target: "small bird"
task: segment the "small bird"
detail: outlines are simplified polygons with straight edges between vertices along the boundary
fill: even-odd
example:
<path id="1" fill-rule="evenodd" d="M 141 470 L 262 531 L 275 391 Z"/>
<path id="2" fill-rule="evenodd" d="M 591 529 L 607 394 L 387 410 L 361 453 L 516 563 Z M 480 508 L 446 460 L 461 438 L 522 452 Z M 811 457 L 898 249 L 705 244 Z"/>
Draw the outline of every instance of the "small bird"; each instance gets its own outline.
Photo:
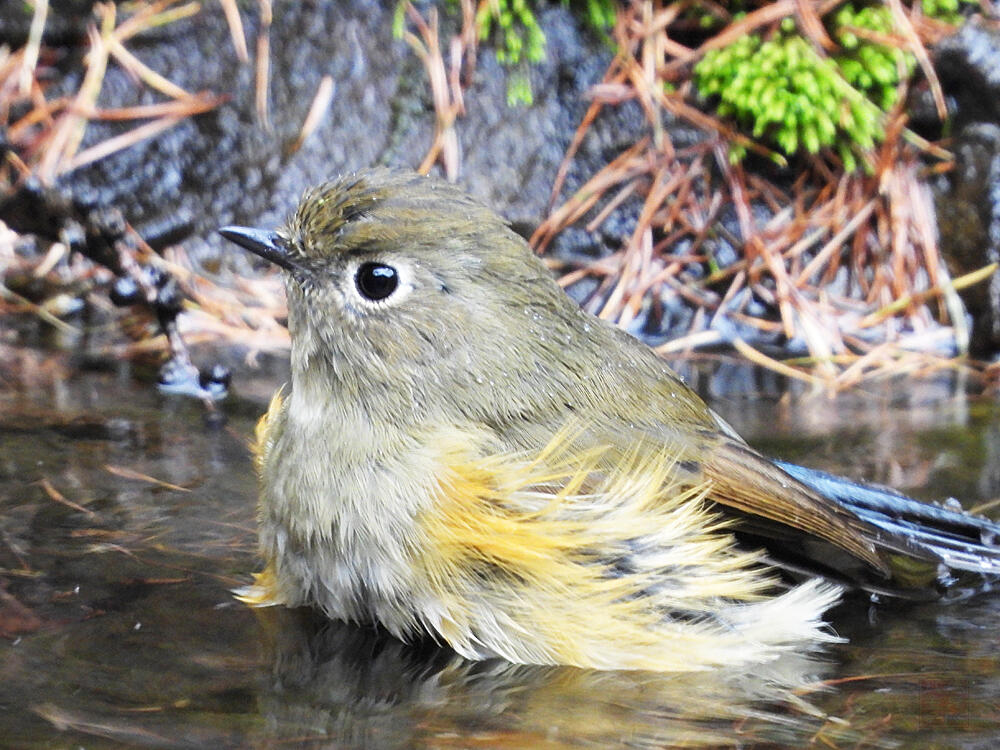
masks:
<path id="1" fill-rule="evenodd" d="M 467 658 L 607 669 L 690 670 L 763 663 L 789 651 L 807 651 L 837 639 L 823 619 L 847 587 L 913 598 L 936 596 L 953 570 L 1000 573 L 1000 550 L 985 538 L 1000 529 L 990 521 L 912 501 L 894 492 L 767 459 L 748 446 L 652 350 L 623 331 L 580 310 L 505 220 L 452 185 L 407 171 L 376 168 L 340 177 L 307 192 L 287 225 L 276 231 L 225 226 L 220 234 L 282 268 L 286 276 L 291 344 L 291 388 L 276 395 L 257 429 L 255 454 L 260 483 L 259 544 L 266 566 L 240 594 L 251 605 L 312 606 L 334 619 L 379 624 L 403 641 L 429 634 Z"/>

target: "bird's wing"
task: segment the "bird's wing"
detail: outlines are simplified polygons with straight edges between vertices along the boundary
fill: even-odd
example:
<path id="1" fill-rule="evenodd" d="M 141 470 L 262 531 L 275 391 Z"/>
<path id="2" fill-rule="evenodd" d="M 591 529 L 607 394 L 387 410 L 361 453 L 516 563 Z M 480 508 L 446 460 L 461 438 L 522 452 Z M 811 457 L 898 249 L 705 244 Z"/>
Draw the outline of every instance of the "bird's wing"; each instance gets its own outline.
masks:
<path id="1" fill-rule="evenodd" d="M 886 576 L 891 570 L 872 537 L 872 527 L 847 508 L 826 498 L 793 477 L 740 441 L 715 434 L 707 434 L 703 436 L 700 464 L 704 477 L 711 482 L 709 497 L 717 503 L 737 511 L 750 519 L 758 517 L 823 540 L 863 561 Z"/>

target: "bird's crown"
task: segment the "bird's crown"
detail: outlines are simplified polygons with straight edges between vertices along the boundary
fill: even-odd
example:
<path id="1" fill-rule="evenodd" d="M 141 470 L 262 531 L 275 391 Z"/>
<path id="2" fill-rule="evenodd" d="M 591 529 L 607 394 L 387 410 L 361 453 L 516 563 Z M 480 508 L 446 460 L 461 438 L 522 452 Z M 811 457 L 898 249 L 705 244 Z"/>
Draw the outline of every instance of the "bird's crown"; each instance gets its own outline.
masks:
<path id="1" fill-rule="evenodd" d="M 342 253 L 390 250 L 404 247 L 413 252 L 430 251 L 471 236 L 495 237 L 498 228 L 505 234 L 510 232 L 506 222 L 489 209 L 453 185 L 406 170 L 376 168 L 342 176 L 322 184 L 306 194 L 292 217 L 280 233 L 293 253 L 307 259 L 323 260 Z M 460 245 L 469 250 L 496 248 L 496 242 L 466 242 Z"/>

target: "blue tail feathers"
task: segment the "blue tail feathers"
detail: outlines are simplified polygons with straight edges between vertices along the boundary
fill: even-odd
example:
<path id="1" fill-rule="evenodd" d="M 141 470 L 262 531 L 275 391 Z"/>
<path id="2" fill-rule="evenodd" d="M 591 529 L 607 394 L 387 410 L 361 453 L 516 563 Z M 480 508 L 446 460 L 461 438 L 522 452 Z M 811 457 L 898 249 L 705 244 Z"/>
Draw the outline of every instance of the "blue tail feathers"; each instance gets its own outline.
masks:
<path id="1" fill-rule="evenodd" d="M 864 521 L 892 536 L 905 542 L 910 551 L 936 556 L 950 571 L 963 571 L 987 576 L 1000 575 L 1000 523 L 957 509 L 917 501 L 891 489 L 853 481 L 820 471 L 781 461 L 775 461 L 782 470 L 818 493 L 849 509 Z"/>

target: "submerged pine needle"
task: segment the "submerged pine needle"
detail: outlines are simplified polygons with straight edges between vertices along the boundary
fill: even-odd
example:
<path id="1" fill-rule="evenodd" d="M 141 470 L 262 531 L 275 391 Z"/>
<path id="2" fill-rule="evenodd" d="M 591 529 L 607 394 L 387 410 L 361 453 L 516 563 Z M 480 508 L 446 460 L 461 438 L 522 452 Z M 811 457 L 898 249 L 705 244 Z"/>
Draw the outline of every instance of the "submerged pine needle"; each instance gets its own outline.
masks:
<path id="1" fill-rule="evenodd" d="M 123 478 L 132 479 L 156 485 L 156 486 L 175 491 L 185 492 L 189 492 L 190 489 L 164 481 L 140 472 L 130 469 L 106 464 L 104 468 L 110 473 Z"/>

